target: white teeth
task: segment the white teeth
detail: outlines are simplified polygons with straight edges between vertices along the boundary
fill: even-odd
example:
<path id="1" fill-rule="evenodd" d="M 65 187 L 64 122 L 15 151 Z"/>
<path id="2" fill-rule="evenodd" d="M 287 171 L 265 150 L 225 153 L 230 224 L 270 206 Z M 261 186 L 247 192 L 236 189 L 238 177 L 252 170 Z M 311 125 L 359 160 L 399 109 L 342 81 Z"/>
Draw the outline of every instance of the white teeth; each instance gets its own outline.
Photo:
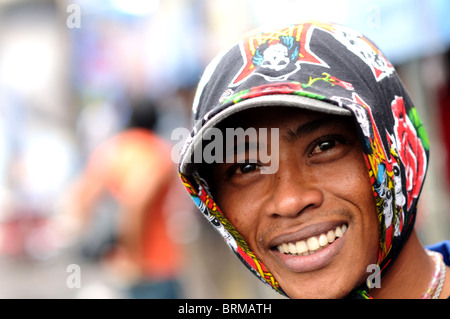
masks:
<path id="1" fill-rule="evenodd" d="M 291 243 L 288 244 L 289 248 L 289 252 L 292 254 L 296 254 L 297 252 L 297 250 L 295 244 Z"/>
<path id="2" fill-rule="evenodd" d="M 289 252 L 288 248 L 286 251 L 285 247 L 288 247 L 288 244 L 284 243 L 282 244 L 277 246 L 278 251 L 281 253 L 285 253 L 285 254 L 289 253 Z"/>
<path id="3" fill-rule="evenodd" d="M 319 238 L 319 242 L 320 246 L 324 247 L 325 246 L 329 243 L 328 242 L 327 235 L 323 234 L 321 234 Z"/>
<path id="4" fill-rule="evenodd" d="M 334 230 L 330 230 L 330 232 L 329 230 L 326 236 L 329 243 L 332 243 L 335 239 L 335 234 Z"/>
<path id="5" fill-rule="evenodd" d="M 320 246 L 318 239 L 315 237 L 309 237 L 306 242 L 308 247 L 308 251 L 309 249 L 310 251 L 318 249 Z"/>
<path id="6" fill-rule="evenodd" d="M 340 227 L 338 227 L 340 226 L 336 227 L 335 232 L 336 237 L 342 237 L 343 235 L 343 233 Z"/>
<path id="7" fill-rule="evenodd" d="M 306 252 L 308 252 L 308 247 L 305 241 L 298 241 L 296 244 L 297 254 L 302 254 Z"/>
<path id="8" fill-rule="evenodd" d="M 345 224 L 338 226 L 333 230 L 330 230 L 326 233 L 321 234 L 317 237 L 316 235 L 305 240 L 298 241 L 294 243 L 283 243 L 277 246 L 278 251 L 282 253 L 287 254 L 302 256 L 306 256 L 314 253 L 327 246 L 335 240 L 335 239 L 343 236 L 347 230 L 348 226 Z"/>

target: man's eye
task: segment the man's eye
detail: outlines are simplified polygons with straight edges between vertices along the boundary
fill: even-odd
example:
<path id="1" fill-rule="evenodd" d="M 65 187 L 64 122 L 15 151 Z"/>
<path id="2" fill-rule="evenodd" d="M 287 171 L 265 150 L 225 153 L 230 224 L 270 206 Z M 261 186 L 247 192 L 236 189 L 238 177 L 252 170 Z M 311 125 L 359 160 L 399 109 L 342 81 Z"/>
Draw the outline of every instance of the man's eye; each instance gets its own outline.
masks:
<path id="1" fill-rule="evenodd" d="M 319 142 L 314 148 L 311 154 L 312 155 L 330 150 L 336 146 L 337 142 L 336 140 L 324 140 L 326 141 Z"/>
<path id="2" fill-rule="evenodd" d="M 245 174 L 253 172 L 257 170 L 259 165 L 250 163 L 246 163 L 237 167 L 237 168 L 236 172 L 241 174 Z"/>
<path id="3" fill-rule="evenodd" d="M 233 177 L 233 176 L 249 174 L 257 171 L 260 169 L 260 165 L 256 163 L 239 163 L 241 164 L 236 164 L 232 166 L 227 170 L 227 174 L 229 178 Z"/>
<path id="4" fill-rule="evenodd" d="M 326 140 L 328 141 L 321 142 L 314 148 L 313 153 L 323 152 L 331 149 L 335 147 L 336 145 L 336 141 L 334 140 Z"/>

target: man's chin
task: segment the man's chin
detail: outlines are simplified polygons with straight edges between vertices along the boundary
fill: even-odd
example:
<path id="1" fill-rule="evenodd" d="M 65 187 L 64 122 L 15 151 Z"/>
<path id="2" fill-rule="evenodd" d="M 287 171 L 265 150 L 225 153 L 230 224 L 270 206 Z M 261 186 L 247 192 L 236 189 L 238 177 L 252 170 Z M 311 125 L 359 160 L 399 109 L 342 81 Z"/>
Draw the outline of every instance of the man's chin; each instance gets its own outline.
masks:
<path id="1" fill-rule="evenodd" d="M 316 280 L 311 278 L 306 279 L 304 278 L 298 278 L 298 280 L 291 280 L 288 282 L 279 282 L 281 287 L 290 299 L 343 299 L 350 295 L 355 289 L 361 285 L 361 283 L 357 281 L 352 283 L 351 281 L 343 280 L 335 275 L 325 276 L 320 277 Z"/>

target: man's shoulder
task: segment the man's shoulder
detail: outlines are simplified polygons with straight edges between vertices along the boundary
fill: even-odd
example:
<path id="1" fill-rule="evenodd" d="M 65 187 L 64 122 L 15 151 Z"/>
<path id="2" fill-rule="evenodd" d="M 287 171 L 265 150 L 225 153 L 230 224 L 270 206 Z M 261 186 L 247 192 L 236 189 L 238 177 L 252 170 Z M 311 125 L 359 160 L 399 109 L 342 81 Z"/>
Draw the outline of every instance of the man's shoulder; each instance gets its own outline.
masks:
<path id="1" fill-rule="evenodd" d="M 450 242 L 449 240 L 445 240 L 428 246 L 426 247 L 427 249 L 441 253 L 443 255 L 444 261 L 446 265 L 450 266 Z"/>

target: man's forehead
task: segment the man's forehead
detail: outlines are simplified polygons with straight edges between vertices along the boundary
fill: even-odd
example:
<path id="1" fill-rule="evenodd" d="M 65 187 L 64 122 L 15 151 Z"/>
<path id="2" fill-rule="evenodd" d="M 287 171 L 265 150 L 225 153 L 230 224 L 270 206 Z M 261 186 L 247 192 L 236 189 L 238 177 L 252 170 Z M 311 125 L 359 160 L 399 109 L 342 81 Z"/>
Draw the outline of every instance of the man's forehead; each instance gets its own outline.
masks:
<path id="1" fill-rule="evenodd" d="M 269 127 L 285 128 L 288 126 L 300 126 L 303 124 L 311 122 L 310 126 L 314 126 L 314 124 L 322 126 L 335 123 L 349 122 L 350 117 L 331 114 L 313 111 L 290 107 L 275 107 L 264 107 L 245 110 L 235 114 L 224 120 L 218 126 L 221 128 L 231 128 L 240 127 L 244 128 L 255 127 L 255 128 L 264 127 L 271 128 Z"/>

